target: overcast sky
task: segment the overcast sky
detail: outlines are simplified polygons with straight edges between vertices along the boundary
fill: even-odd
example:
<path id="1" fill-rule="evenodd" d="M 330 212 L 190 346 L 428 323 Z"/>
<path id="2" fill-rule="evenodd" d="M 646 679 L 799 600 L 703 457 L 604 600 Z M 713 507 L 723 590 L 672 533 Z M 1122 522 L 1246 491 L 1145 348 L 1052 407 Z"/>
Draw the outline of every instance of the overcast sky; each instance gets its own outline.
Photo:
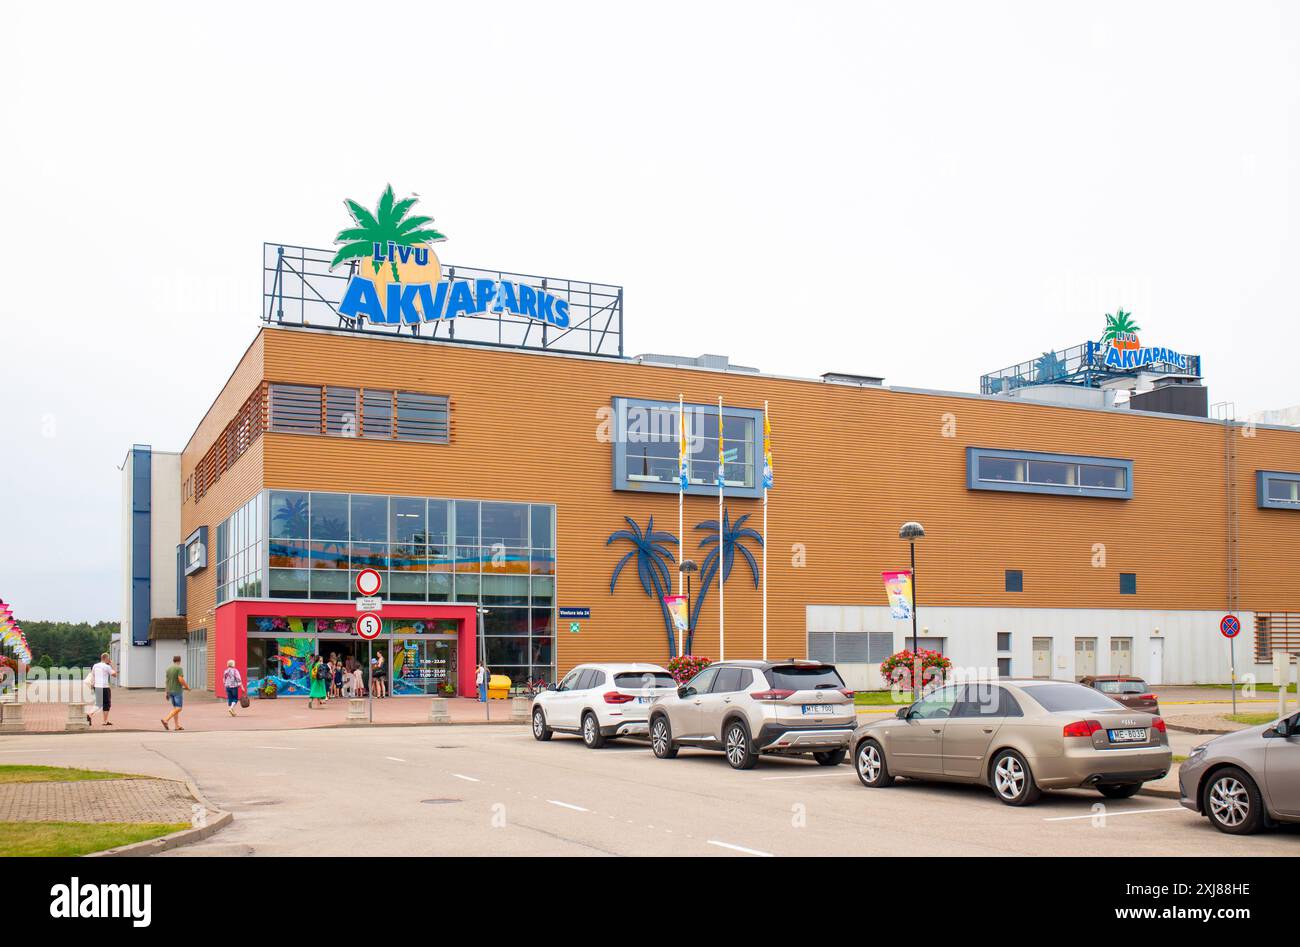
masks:
<path id="1" fill-rule="evenodd" d="M 344 223 L 343 197 L 373 204 L 385 184 L 415 194 L 449 239 L 438 251 L 444 261 L 625 285 L 627 352 L 724 353 L 769 372 L 813 376 L 829 370 L 884 375 L 891 384 L 975 391 L 980 374 L 1097 336 L 1115 305 L 1133 311 L 1145 342 L 1203 355 L 1212 401 L 1234 400 L 1239 413 L 1298 404 L 1297 177 L 1300 13 L 1288 3 L 670 3 L 370 3 L 12 4 L 0 34 L 0 232 L 3 401 L 0 405 L 0 593 L 20 618 L 117 619 L 120 615 L 119 465 L 132 442 L 179 450 L 257 329 L 262 240 L 326 246 Z"/>

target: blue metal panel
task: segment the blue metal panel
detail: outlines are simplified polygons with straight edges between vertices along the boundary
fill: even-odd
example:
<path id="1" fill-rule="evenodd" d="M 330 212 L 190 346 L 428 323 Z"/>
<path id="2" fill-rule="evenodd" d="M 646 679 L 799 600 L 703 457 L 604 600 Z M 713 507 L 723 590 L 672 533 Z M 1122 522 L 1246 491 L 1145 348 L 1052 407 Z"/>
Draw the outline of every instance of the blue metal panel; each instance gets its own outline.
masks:
<path id="1" fill-rule="evenodd" d="M 1278 509 L 1294 511 L 1300 511 L 1300 502 L 1293 502 L 1270 498 L 1270 484 L 1275 482 L 1300 483 L 1300 472 L 1287 472 L 1259 470 L 1256 475 L 1257 485 L 1257 507 L 1263 509 Z"/>
<path id="2" fill-rule="evenodd" d="M 1133 461 L 1129 459 L 1023 451 L 967 447 L 967 489 L 1034 494 L 1043 494 L 1121 499 L 1130 499 L 1133 495 Z M 979 478 L 979 460 L 986 457 L 1041 462 L 1056 462 L 1095 465 L 1123 469 L 1125 473 L 1125 485 L 1123 490 L 1095 487 L 1005 481 L 983 480 Z"/>
<path id="3" fill-rule="evenodd" d="M 151 492 L 152 487 L 151 448 L 147 445 L 135 445 L 131 452 L 132 476 L 131 571 L 132 581 L 131 610 L 132 642 L 137 645 L 148 645 L 151 614 Z"/>
<path id="4" fill-rule="evenodd" d="M 630 481 L 627 474 L 627 443 L 622 431 L 627 408 L 633 406 L 670 409 L 675 413 L 678 404 L 650 399 L 615 397 L 613 403 L 615 428 L 612 434 L 613 447 L 612 466 L 612 489 L 621 491 L 675 494 L 679 492 L 678 482 Z M 762 496 L 761 466 L 762 462 L 762 435 L 763 413 L 761 409 L 741 408 L 723 404 L 723 412 L 725 416 L 753 419 L 754 427 L 754 485 L 750 487 L 726 486 L 724 496 L 758 498 Z M 690 484 L 684 492 L 688 495 L 717 496 L 717 485 L 710 484 Z M 710 411 L 716 424 L 717 405 L 685 403 L 684 407 L 689 411 L 698 411 L 708 416 Z"/>

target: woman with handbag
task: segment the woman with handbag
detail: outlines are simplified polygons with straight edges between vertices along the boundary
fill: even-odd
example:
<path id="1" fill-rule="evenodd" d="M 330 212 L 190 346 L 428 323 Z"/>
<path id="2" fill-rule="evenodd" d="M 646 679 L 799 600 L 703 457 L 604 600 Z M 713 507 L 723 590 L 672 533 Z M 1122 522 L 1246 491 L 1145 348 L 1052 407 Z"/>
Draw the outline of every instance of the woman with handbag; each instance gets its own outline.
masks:
<path id="1" fill-rule="evenodd" d="M 239 693 L 244 687 L 241 675 L 236 666 L 236 662 L 232 658 L 228 663 L 223 675 L 223 683 L 225 687 L 229 715 L 235 717 L 235 706 L 241 703 Z"/>

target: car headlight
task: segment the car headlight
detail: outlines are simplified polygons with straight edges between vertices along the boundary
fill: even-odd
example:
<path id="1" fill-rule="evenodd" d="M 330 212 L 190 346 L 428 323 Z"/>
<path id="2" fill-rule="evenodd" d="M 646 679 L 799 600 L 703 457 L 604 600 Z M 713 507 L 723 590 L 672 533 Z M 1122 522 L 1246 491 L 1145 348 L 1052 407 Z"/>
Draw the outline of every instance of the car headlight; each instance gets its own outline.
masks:
<path id="1" fill-rule="evenodd" d="M 1193 747 L 1190 751 L 1188 758 L 1189 762 L 1196 760 L 1205 753 L 1208 747 L 1208 743 Z"/>

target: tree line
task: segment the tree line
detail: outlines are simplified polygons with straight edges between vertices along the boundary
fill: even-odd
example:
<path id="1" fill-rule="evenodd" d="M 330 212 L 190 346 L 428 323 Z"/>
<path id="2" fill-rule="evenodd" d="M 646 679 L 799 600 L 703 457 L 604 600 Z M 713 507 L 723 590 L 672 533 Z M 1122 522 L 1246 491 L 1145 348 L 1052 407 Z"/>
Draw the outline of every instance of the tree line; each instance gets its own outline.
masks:
<path id="1" fill-rule="evenodd" d="M 92 624 L 86 622 L 28 621 L 17 619 L 30 647 L 34 663 L 46 667 L 89 667 L 98 661 L 101 654 L 109 651 L 111 635 L 119 631 L 119 623 L 103 621 Z"/>

